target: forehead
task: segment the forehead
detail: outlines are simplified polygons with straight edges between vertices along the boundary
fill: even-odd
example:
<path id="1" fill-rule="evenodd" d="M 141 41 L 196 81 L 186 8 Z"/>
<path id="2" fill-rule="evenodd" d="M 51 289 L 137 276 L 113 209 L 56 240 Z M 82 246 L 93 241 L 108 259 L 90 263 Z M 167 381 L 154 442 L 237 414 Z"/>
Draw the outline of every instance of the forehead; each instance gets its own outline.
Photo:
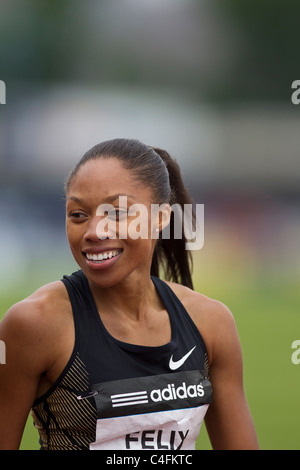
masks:
<path id="1" fill-rule="evenodd" d="M 114 194 L 125 194 L 132 195 L 134 199 L 145 202 L 151 198 L 151 194 L 150 190 L 136 180 L 130 170 L 126 169 L 120 161 L 115 158 L 99 158 L 85 163 L 79 170 L 72 181 L 69 188 L 67 196 L 74 196 L 78 198 L 88 200 L 94 200 L 96 204 Z"/>

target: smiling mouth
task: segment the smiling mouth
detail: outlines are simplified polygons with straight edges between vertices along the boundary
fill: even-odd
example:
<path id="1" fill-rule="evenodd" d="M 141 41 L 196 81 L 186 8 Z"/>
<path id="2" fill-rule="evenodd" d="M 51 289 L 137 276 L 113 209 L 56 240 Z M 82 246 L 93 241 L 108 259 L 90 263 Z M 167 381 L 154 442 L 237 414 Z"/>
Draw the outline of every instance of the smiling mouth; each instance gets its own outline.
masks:
<path id="1" fill-rule="evenodd" d="M 99 264 L 107 260 L 115 257 L 119 255 L 124 250 L 120 249 L 116 249 L 118 250 L 110 250 L 99 253 L 98 254 L 85 252 L 83 253 L 87 260 Z"/>

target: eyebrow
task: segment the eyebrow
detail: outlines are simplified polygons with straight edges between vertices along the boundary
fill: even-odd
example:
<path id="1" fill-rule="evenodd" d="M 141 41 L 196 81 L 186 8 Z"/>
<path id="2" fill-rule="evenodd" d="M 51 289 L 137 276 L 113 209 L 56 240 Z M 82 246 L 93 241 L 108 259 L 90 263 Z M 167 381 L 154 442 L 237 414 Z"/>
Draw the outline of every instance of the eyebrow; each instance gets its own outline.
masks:
<path id="1" fill-rule="evenodd" d="M 135 196 L 126 194 L 124 193 L 119 193 L 107 197 L 101 202 L 105 203 L 109 203 L 113 202 L 118 198 L 121 196 L 125 196 L 128 198 L 136 199 Z M 72 200 L 80 204 L 84 203 L 84 200 L 79 198 L 75 196 L 70 196 L 66 199 L 68 200 Z"/>

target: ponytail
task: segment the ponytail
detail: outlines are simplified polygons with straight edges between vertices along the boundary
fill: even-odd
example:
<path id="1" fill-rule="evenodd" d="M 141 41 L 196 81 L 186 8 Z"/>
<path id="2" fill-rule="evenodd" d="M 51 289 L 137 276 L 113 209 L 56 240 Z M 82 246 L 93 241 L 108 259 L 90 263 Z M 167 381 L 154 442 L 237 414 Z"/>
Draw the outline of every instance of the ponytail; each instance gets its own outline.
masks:
<path id="1" fill-rule="evenodd" d="M 182 221 L 182 238 L 175 238 L 174 229 L 174 212 L 172 209 L 170 223 L 170 237 L 164 239 L 161 234 L 156 244 L 152 259 L 151 272 L 152 275 L 159 276 L 159 270 L 162 268 L 165 278 L 184 285 L 193 289 L 192 272 L 193 262 L 191 252 L 186 249 L 186 244 L 187 240 L 184 233 L 183 220 Z M 185 204 L 192 204 L 192 200 L 183 182 L 180 168 L 177 163 L 165 150 L 154 148 L 154 151 L 159 155 L 166 165 L 169 173 L 169 178 L 171 190 L 171 194 L 170 205 L 175 204 L 179 205 L 183 214 Z M 193 211 L 193 224 L 195 219 Z"/>

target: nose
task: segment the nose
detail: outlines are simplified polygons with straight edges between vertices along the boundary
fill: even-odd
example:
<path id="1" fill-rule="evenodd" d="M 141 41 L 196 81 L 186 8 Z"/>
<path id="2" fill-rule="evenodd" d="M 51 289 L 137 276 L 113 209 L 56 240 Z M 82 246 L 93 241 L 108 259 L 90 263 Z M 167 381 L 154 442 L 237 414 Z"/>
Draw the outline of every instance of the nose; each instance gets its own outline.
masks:
<path id="1" fill-rule="evenodd" d="M 98 217 L 94 217 L 90 219 L 88 225 L 87 223 L 86 231 L 83 238 L 84 238 L 85 241 L 98 242 L 99 240 L 98 236 L 97 235 L 97 229 Z"/>
<path id="2" fill-rule="evenodd" d="M 84 240 L 93 242 L 97 243 L 99 240 L 103 240 L 108 238 L 112 239 L 115 238 L 115 231 L 113 225 L 107 217 L 100 216 L 96 216 L 91 218 L 87 227 L 86 231 L 84 235 Z"/>

